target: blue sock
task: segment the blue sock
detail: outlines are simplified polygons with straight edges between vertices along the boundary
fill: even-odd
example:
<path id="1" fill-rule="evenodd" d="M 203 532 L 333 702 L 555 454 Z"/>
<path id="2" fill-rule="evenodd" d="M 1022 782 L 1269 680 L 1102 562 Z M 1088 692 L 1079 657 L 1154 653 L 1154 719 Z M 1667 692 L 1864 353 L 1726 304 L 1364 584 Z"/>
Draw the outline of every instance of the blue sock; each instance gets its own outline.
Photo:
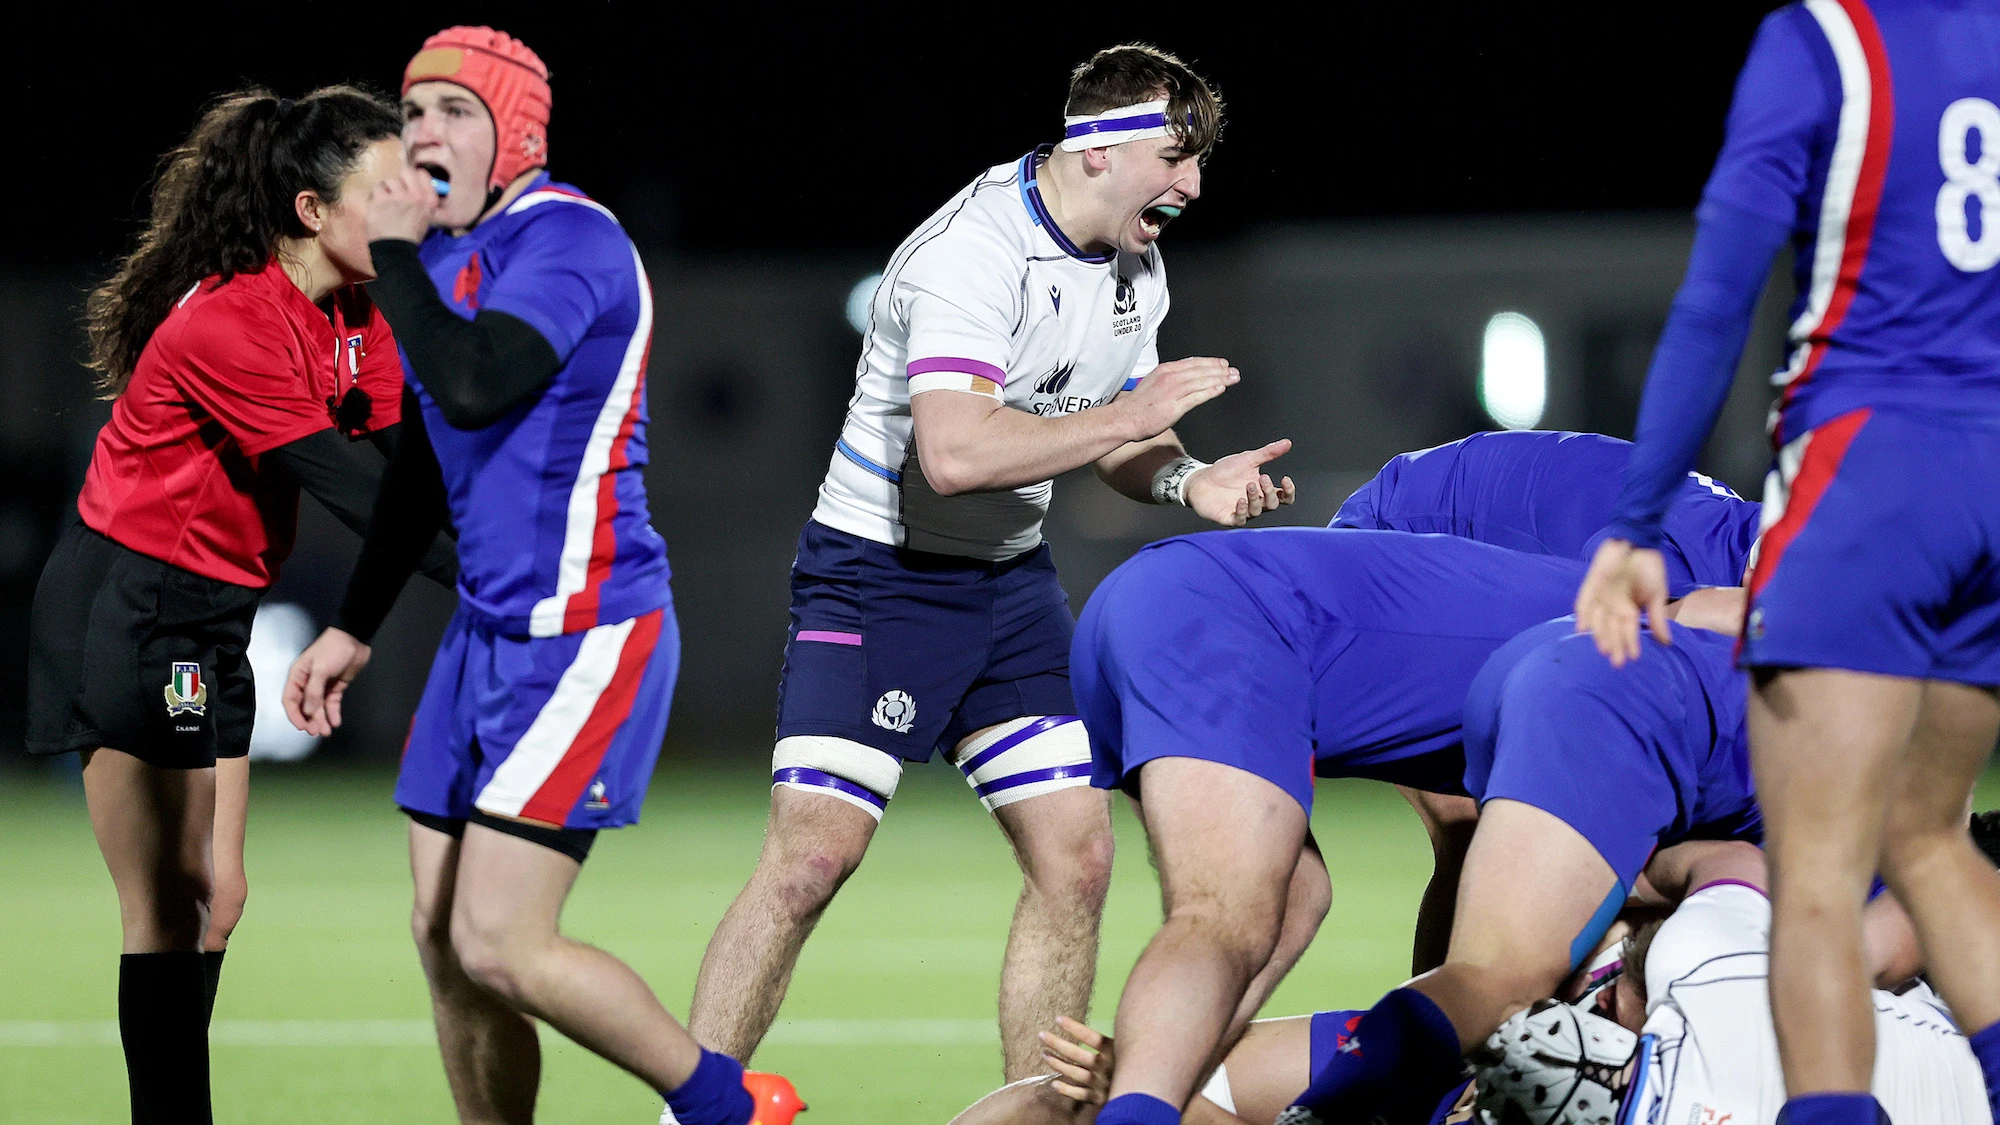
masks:
<path id="1" fill-rule="evenodd" d="M 1414 989 L 1402 988 L 1389 993 L 1363 1016 L 1353 1032 L 1320 1070 L 1297 1102 L 1327 1121 L 1366 1120 L 1404 1110 L 1425 1118 L 1441 1096 L 1460 1079 L 1463 1063 L 1457 1030 L 1432 1000 Z"/>
<path id="2" fill-rule="evenodd" d="M 1969 1037 L 1968 1041 L 1974 1054 L 1982 1069 L 1989 1098 L 1996 1121 L 2000 1121 L 2000 1023 L 1996 1023 Z"/>
<path id="3" fill-rule="evenodd" d="M 1132 1093 L 1113 1098 L 1099 1111 L 1096 1120 L 1099 1125 L 1180 1125 L 1182 1115 L 1173 1105 L 1151 1095 Z"/>
<path id="4" fill-rule="evenodd" d="M 681 1125 L 748 1125 L 755 1112 L 755 1101 L 743 1085 L 743 1069 L 740 1063 L 726 1055 L 704 1049 L 697 1067 L 681 1086 L 664 1094 L 667 1105 Z"/>
<path id="5" fill-rule="evenodd" d="M 1890 1125 L 1886 1112 L 1872 1094 L 1844 1092 L 1802 1095 L 1788 1100 L 1778 1115 L 1776 1125 Z"/>

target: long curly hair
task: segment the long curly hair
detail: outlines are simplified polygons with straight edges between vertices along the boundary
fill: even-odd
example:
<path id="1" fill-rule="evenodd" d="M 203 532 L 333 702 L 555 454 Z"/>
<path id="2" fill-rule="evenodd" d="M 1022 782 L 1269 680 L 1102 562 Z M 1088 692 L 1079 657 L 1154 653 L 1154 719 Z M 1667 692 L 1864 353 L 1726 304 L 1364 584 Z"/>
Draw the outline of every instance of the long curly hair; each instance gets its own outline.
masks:
<path id="1" fill-rule="evenodd" d="M 106 399 L 123 392 L 149 337 L 190 287 L 207 277 L 259 272 L 272 259 L 281 238 L 308 236 L 293 204 L 298 192 L 310 190 L 329 205 L 338 201 L 340 186 L 371 142 L 400 135 L 400 112 L 388 100 L 355 86 L 323 86 L 298 100 L 284 99 L 263 88 L 245 89 L 222 97 L 207 109 L 188 138 L 163 156 L 151 196 L 150 218 L 133 251 L 122 260 L 111 277 L 89 294 L 85 312 L 91 367 L 100 373 L 99 387 Z"/>

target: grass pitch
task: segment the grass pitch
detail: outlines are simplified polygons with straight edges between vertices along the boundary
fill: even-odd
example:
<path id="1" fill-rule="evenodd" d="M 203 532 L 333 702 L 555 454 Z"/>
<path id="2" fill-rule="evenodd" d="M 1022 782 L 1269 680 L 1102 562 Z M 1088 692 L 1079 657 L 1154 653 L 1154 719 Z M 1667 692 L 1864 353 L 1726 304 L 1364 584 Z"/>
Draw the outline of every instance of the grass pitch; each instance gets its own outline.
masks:
<path id="1" fill-rule="evenodd" d="M 452 1107 L 428 1028 L 427 995 L 407 933 L 408 893 L 403 821 L 389 804 L 389 776 L 260 767 L 254 776 L 249 848 L 251 903 L 230 950 L 212 1038 L 218 1123 L 452 1123 Z M 803 1125 L 939 1124 L 999 1083 L 994 988 L 1018 878 L 999 833 L 951 771 L 935 764 L 910 771 L 869 856 L 807 945 L 781 1021 L 756 1064 L 791 1075 L 813 1107 Z M 0 945 L 11 952 L 0 972 L 0 1124 L 64 1125 L 125 1120 L 125 1081 L 115 1030 L 116 906 L 73 781 L 17 774 L 0 778 Z M 767 800 L 762 764 L 747 754 L 744 769 L 720 769 L 663 762 L 641 827 L 603 835 L 568 906 L 566 930 L 623 956 L 683 1016 L 706 937 L 755 863 Z M 1268 1007 L 1271 1014 L 1365 1004 L 1406 976 L 1410 925 L 1430 864 L 1416 818 L 1387 785 L 1322 782 L 1315 823 L 1334 875 L 1335 903 L 1319 940 Z M 540 1120 L 554 1124 L 655 1121 L 660 1101 L 633 1079 L 547 1032 Z M 1095 1020 L 1107 1027 L 1123 978 L 1158 920 L 1157 889 L 1135 821 L 1119 806 L 1119 859 L 1105 925 Z"/>

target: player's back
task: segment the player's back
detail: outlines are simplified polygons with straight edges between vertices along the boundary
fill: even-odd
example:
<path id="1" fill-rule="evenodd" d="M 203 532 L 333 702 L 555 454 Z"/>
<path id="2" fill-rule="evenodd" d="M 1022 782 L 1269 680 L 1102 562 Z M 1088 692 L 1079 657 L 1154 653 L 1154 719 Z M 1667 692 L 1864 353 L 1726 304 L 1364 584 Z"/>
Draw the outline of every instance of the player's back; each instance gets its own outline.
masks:
<path id="1" fill-rule="evenodd" d="M 654 321 L 650 286 L 636 251 L 611 213 L 572 188 L 549 182 L 546 175 L 506 209 L 457 239 L 436 231 L 421 247 L 426 267 L 454 312 L 469 318 L 486 309 L 516 316 L 544 337 L 563 364 L 539 395 L 490 425 L 464 431 L 451 426 L 420 385 L 415 388 L 444 479 L 459 540 L 461 601 L 501 632 L 551 636 L 623 620 L 666 605 L 668 572 L 664 543 L 651 526 L 643 475 L 648 458 L 645 371 Z"/>
<path id="2" fill-rule="evenodd" d="M 1792 359 L 1776 380 L 1786 388 L 1780 437 L 1785 440 L 1859 407 L 1907 405 L 1932 409 L 2000 411 L 2000 190 L 2000 8 L 1981 0 L 1806 0 L 1769 16 L 1744 72 L 1730 129 L 1755 135 L 1763 122 L 1799 115 L 1794 125 L 1771 130 L 1766 153 L 1717 167 L 1741 169 L 1712 181 L 1708 198 L 1757 212 L 1757 197 L 1769 198 L 1771 169 L 1796 165 L 1790 184 L 1797 208 L 1786 219 L 1796 226 L 1798 301 L 1794 308 Z"/>
<path id="3" fill-rule="evenodd" d="M 1598 434 L 1558 431 L 1481 432 L 1445 445 L 1396 456 L 1344 503 L 1331 526 L 1448 534 L 1530 553 L 1587 560 L 1612 516 L 1633 446 L 1628 442 Z M 1733 585 L 1739 583 L 1758 526 L 1759 505 L 1742 500 L 1723 483 L 1690 472 L 1666 517 L 1661 546 L 1668 566 L 1670 586 L 1677 592 L 1695 585 Z"/>
<path id="4" fill-rule="evenodd" d="M 1321 776 L 1384 776 L 1388 764 L 1444 751 L 1456 756 L 1467 688 L 1488 657 L 1514 634 L 1568 610 L 1585 567 L 1575 560 L 1511 551 L 1466 538 L 1354 529 L 1276 528 L 1199 534 L 1168 541 L 1192 544 L 1211 556 L 1235 579 L 1294 650 L 1306 655 L 1316 686 L 1315 756 L 1322 764 Z"/>
<path id="5" fill-rule="evenodd" d="M 1640 1103 L 1630 1120 L 1719 1122 L 1731 1117 L 1745 1125 L 1771 1125 L 1786 1098 L 1769 1001 L 1768 966 L 1770 907 L 1762 893 L 1744 886 L 1722 884 L 1703 888 L 1688 898 L 1658 932 L 1648 951 L 1645 965 L 1649 1012 L 1645 1028 L 1653 1050 L 1633 1081 Z M 1893 1121 L 1948 1125 L 1991 1125 L 1991 1116 L 1979 1067 L 1965 1039 L 1926 988 L 1899 995 L 1872 991 L 1877 1045 L 1873 1089 Z"/>

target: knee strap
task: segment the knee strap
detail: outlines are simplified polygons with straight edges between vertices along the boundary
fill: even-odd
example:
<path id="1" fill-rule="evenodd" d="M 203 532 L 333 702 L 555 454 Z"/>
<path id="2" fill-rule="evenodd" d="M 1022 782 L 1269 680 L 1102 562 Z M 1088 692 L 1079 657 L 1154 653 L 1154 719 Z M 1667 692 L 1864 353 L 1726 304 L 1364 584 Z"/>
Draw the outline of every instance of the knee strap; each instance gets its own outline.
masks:
<path id="1" fill-rule="evenodd" d="M 959 744 L 950 756 L 988 811 L 1049 792 L 1088 785 L 1091 772 L 1091 752 L 1084 728 L 1077 716 L 1027 716 L 1005 722 Z"/>
<path id="2" fill-rule="evenodd" d="M 773 785 L 831 796 L 866 811 L 878 822 L 899 784 L 903 767 L 902 760 L 881 750 L 850 740 L 831 736 L 805 735 L 779 739 L 773 753 Z"/>

